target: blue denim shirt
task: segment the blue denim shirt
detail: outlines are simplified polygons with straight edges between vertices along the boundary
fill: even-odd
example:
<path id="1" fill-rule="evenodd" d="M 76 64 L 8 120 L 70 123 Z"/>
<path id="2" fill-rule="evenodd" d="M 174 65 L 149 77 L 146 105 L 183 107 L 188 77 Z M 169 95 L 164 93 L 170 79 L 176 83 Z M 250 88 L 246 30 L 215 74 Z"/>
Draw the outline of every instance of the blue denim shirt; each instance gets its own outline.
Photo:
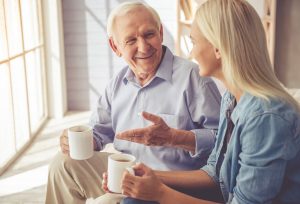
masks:
<path id="1" fill-rule="evenodd" d="M 298 112 L 286 103 L 278 100 L 272 100 L 268 102 L 248 94 L 244 94 L 235 108 L 232 113 L 231 118 L 235 126 L 233 130 L 223 162 L 221 160 L 220 152 L 226 130 L 226 120 L 225 113 L 228 106 L 234 98 L 230 93 L 226 92 L 223 97 L 221 107 L 219 130 L 215 146 L 209 158 L 208 164 L 201 169 L 207 172 L 220 187 L 225 201 L 229 203 L 255 204 L 262 203 L 300 203 L 300 117 Z M 218 162 L 222 162 L 219 178 L 216 173 L 216 166 Z"/>

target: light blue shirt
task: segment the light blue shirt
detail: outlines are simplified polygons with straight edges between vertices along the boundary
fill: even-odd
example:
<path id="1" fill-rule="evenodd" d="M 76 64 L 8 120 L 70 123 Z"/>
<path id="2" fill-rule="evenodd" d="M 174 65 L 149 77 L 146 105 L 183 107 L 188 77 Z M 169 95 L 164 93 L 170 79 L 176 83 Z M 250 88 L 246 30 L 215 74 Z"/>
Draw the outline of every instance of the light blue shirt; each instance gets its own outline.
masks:
<path id="1" fill-rule="evenodd" d="M 270 103 L 248 94 L 244 94 L 235 108 L 232 113 L 231 118 L 235 125 L 220 171 L 219 178 L 216 173 L 216 166 L 222 159 L 220 153 L 226 129 L 227 123 L 225 113 L 230 103 L 235 98 L 227 92 L 223 97 L 222 101 L 219 128 L 216 144 L 208 160 L 208 164 L 201 169 L 207 172 L 220 187 L 224 198 L 227 203 L 258 204 L 278 203 L 282 204 L 287 203 L 300 203 L 300 117 L 299 113 L 286 103 L 278 100 L 271 99 Z"/>
<path id="2" fill-rule="evenodd" d="M 101 150 L 105 144 L 113 142 L 116 149 L 122 152 L 132 154 L 136 156 L 138 161 L 142 162 L 154 169 L 161 170 L 185 170 L 198 169 L 206 164 L 207 159 L 214 145 L 215 139 L 215 134 L 218 125 L 221 97 L 215 83 L 209 78 L 204 78 L 199 76 L 199 70 L 196 64 L 173 55 L 167 47 L 163 59 L 153 79 L 142 87 L 138 83 L 131 69 L 127 66 L 120 71 L 110 82 L 106 88 L 104 95 L 99 98 L 97 109 L 91 117 L 91 124 L 93 125 L 94 135 L 97 145 L 97 150 Z M 148 146 L 123 140 L 116 139 L 115 134 L 129 129 L 147 127 L 150 123 L 137 114 L 144 111 L 158 115 L 171 127 L 179 129 L 192 130 L 196 136 L 196 149 L 195 154 L 178 148 L 158 146 Z"/>

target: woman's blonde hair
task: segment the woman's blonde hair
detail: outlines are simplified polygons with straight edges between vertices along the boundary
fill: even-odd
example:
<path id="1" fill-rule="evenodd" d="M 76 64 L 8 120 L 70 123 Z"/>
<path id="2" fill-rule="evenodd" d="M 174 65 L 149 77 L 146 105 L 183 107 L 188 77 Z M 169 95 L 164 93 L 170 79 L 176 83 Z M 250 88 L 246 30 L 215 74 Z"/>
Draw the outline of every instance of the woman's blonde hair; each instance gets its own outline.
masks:
<path id="1" fill-rule="evenodd" d="M 133 1 L 129 2 L 125 2 L 118 5 L 117 7 L 112 10 L 108 18 L 107 23 L 107 33 L 109 37 L 112 37 L 113 35 L 115 23 L 115 21 L 118 16 L 122 16 L 137 8 L 142 7 L 148 10 L 153 17 L 153 19 L 154 19 L 158 29 L 159 29 L 161 25 L 161 21 L 159 16 L 158 14 L 153 8 L 146 4 L 138 1 Z"/>
<path id="2" fill-rule="evenodd" d="M 195 16 L 195 22 L 201 32 L 210 43 L 220 51 L 221 55 L 223 73 L 228 86 L 267 100 L 271 98 L 278 98 L 287 101 L 299 110 L 299 105 L 289 93 L 287 93 L 278 80 L 273 71 L 271 63 L 269 58 L 265 34 L 260 18 L 253 7 L 249 3 L 244 0 L 208 0 L 197 9 Z"/>

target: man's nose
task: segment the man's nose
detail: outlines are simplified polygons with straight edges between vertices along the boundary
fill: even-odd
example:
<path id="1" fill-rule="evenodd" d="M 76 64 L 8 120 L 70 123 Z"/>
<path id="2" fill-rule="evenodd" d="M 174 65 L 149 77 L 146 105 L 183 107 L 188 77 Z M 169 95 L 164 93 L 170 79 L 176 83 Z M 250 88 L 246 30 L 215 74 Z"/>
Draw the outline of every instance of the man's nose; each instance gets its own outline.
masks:
<path id="1" fill-rule="evenodd" d="M 144 53 L 148 51 L 150 47 L 150 45 L 147 41 L 147 40 L 143 38 L 139 38 L 138 41 L 138 50 L 139 52 L 143 52 Z"/>

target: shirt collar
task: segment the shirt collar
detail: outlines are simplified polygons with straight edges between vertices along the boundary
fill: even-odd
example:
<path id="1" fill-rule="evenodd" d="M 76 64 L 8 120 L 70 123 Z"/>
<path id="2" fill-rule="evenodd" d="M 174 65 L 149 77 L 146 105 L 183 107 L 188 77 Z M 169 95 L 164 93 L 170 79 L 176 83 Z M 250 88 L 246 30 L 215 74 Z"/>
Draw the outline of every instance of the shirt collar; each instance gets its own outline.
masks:
<path id="1" fill-rule="evenodd" d="M 243 110 L 247 109 L 248 105 L 249 107 L 249 103 L 253 97 L 255 97 L 248 93 L 244 93 L 241 97 L 239 101 L 233 111 L 231 115 L 231 118 L 234 124 L 236 124 L 239 119 L 241 115 L 244 111 Z M 234 96 L 230 94 L 230 100 L 235 100 Z"/>
<path id="2" fill-rule="evenodd" d="M 163 49 L 165 49 L 165 52 L 162 60 L 158 68 L 154 77 L 154 78 L 157 77 L 167 81 L 171 83 L 172 81 L 173 63 L 174 56 L 170 50 L 169 49 L 169 48 L 163 45 Z M 132 70 L 128 67 L 126 73 L 123 78 L 123 83 L 126 84 L 127 84 L 128 81 L 135 81 L 135 76 Z"/>

